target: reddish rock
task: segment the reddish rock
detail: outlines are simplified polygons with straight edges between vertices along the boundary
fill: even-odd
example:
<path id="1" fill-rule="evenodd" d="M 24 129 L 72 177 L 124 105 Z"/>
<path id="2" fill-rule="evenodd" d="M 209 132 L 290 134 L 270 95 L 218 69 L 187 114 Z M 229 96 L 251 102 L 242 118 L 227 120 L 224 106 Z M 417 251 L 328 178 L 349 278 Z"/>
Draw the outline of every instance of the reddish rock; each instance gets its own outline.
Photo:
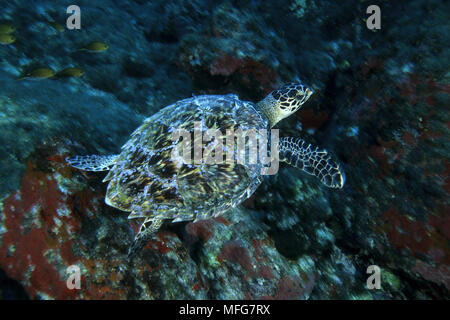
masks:
<path id="1" fill-rule="evenodd" d="M 218 256 L 218 261 L 227 261 L 238 264 L 245 270 L 250 273 L 253 273 L 253 268 L 249 254 L 246 248 L 242 246 L 242 244 L 238 241 L 229 241 L 223 245 L 221 250 Z"/>

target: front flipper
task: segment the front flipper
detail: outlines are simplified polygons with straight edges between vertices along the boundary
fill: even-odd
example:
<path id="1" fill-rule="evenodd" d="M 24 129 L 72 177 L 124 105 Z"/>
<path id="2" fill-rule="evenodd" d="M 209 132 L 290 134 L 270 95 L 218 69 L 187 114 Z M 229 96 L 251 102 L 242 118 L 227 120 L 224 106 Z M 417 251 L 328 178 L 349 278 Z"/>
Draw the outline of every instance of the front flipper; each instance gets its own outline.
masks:
<path id="1" fill-rule="evenodd" d="M 135 256 L 147 243 L 151 238 L 159 229 L 163 223 L 163 219 L 155 218 L 149 219 L 151 218 L 146 218 L 142 224 L 138 233 L 135 237 L 133 244 L 130 247 L 128 253 L 128 257 L 131 261 Z"/>
<path id="2" fill-rule="evenodd" d="M 334 161 L 328 154 L 327 150 L 321 150 L 317 147 L 314 147 L 299 138 L 294 138 L 289 137 L 285 138 L 281 138 L 279 142 L 279 159 L 293 166 L 303 170 L 308 173 L 317 177 L 327 186 L 333 188 L 343 188 L 345 181 L 345 176 L 339 164 Z"/>
<path id="3" fill-rule="evenodd" d="M 86 171 L 107 171 L 111 169 L 111 168 L 116 162 L 118 155 L 91 155 L 87 156 L 75 156 L 66 158 L 66 162 L 75 168 L 80 169 Z"/>

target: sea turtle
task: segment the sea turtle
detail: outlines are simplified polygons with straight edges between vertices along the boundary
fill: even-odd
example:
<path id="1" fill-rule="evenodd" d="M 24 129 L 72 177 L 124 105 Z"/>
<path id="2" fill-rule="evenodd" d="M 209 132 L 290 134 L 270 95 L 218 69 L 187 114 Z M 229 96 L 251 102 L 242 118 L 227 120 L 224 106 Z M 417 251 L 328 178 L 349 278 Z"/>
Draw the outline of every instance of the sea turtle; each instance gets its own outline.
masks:
<path id="1" fill-rule="evenodd" d="M 181 161 L 174 156 L 174 151 L 181 139 L 173 139 L 174 130 L 184 129 L 194 134 L 194 145 L 196 144 L 195 125 L 199 123 L 204 126 L 200 133 L 202 151 L 208 150 L 214 142 L 221 140 L 216 137 L 204 143 L 205 128 L 216 129 L 223 133 L 239 130 L 270 130 L 279 121 L 297 111 L 309 98 L 314 91 L 301 83 L 291 83 L 273 91 L 260 102 L 254 103 L 241 100 L 235 94 L 194 96 L 171 104 L 145 120 L 141 126 L 135 130 L 118 155 L 97 155 L 68 157 L 66 161 L 75 168 L 90 171 L 110 171 L 103 181 L 108 183 L 105 201 L 108 205 L 130 213 L 129 218 L 142 218 L 143 222 L 129 253 L 134 255 L 159 228 L 164 220 L 169 219 L 173 222 L 204 219 L 217 216 L 245 200 L 254 192 L 261 182 L 262 175 L 260 169 L 264 166 L 258 157 L 257 163 L 250 163 L 248 157 L 239 163 L 235 161 L 218 163 L 189 163 Z M 288 137 L 279 139 L 279 160 L 283 161 L 319 178 L 327 186 L 333 188 L 342 188 L 346 179 L 340 165 L 331 158 L 325 150 L 314 147 L 301 139 Z M 222 154 L 232 153 L 236 145 L 221 146 Z M 263 131 L 256 131 L 260 139 Z M 249 140 L 244 139 L 248 151 Z M 236 160 L 236 154 L 231 158 Z"/>

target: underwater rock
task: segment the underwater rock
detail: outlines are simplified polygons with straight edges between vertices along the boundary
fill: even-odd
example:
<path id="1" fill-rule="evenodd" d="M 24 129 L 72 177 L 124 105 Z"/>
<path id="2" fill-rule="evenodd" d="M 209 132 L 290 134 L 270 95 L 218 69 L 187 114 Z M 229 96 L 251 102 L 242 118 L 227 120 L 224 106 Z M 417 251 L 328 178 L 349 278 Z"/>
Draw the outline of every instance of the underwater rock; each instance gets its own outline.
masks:
<path id="1" fill-rule="evenodd" d="M 98 174 L 86 178 L 64 163 L 64 154 L 59 154 L 60 150 L 46 147 L 35 152 L 27 162 L 27 169 L 22 179 L 20 189 L 9 196 L 3 201 L 2 230 L 0 238 L 0 266 L 10 278 L 21 282 L 30 298 L 51 299 L 126 299 L 203 299 L 207 298 L 226 299 L 252 298 L 257 299 L 281 298 L 286 299 L 306 299 L 315 285 L 314 261 L 301 264 L 295 261 L 290 261 L 279 254 L 270 238 L 254 217 L 244 210 L 235 210 L 223 217 L 183 225 L 178 235 L 168 230 L 162 230 L 147 245 L 131 264 L 127 259 L 127 249 L 137 229 L 137 224 L 129 223 L 126 214 L 104 204 L 104 187 Z M 72 265 L 79 266 L 81 273 L 81 290 L 69 290 L 66 285 L 68 277 L 67 268 Z"/>
<path id="2" fill-rule="evenodd" d="M 0 106 L 1 118 L 0 127 L 3 132 L 0 136 L 1 148 L 0 162 L 3 169 L 0 175 L 0 193 L 3 197 L 8 193 L 18 188 L 20 179 L 26 167 L 26 160 L 38 145 L 63 140 L 68 147 L 84 150 L 91 148 L 101 148 L 113 150 L 115 142 L 120 144 L 135 127 L 141 118 L 125 104 L 121 103 L 111 95 L 101 92 L 83 84 L 77 83 L 60 82 L 55 80 L 45 79 L 38 81 L 26 80 L 20 81 L 0 70 Z"/>
<path id="3" fill-rule="evenodd" d="M 195 264 L 190 260 L 186 250 L 175 236 L 168 232 L 159 233 L 156 239 L 148 244 L 139 260 L 129 265 L 126 258 L 127 248 L 133 236 L 133 231 L 129 225 L 126 216 L 117 210 L 111 209 L 104 204 L 104 190 L 98 180 L 82 178 L 65 164 L 62 155 L 56 154 L 48 155 L 49 150 L 41 150 L 33 155 L 34 160 L 29 160 L 25 174 L 22 178 L 20 190 L 13 193 L 3 201 L 2 230 L 0 238 L 0 266 L 10 278 L 20 281 L 30 298 L 49 299 L 72 299 L 76 298 L 91 299 L 148 299 L 205 298 L 203 290 L 195 291 L 190 290 L 197 280 Z M 66 284 L 69 274 L 67 268 L 74 265 L 81 270 L 81 289 L 69 290 Z M 160 276 L 161 269 L 167 272 Z M 46 167 L 41 168 L 42 162 Z M 182 279 L 177 276 L 184 275 Z"/>

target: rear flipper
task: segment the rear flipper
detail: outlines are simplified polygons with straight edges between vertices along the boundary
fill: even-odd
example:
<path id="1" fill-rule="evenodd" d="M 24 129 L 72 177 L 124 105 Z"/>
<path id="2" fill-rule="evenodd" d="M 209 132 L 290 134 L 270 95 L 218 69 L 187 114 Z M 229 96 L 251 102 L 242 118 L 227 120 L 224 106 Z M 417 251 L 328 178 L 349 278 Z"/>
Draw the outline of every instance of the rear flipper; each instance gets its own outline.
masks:
<path id="1" fill-rule="evenodd" d="M 299 138 L 294 138 L 289 137 L 285 138 L 281 138 L 279 142 L 279 159 L 306 172 L 317 177 L 327 186 L 333 188 L 343 188 L 345 181 L 345 176 L 339 164 L 331 158 L 326 150 L 321 150 L 317 147 L 314 147 Z"/>
<path id="2" fill-rule="evenodd" d="M 66 162 L 75 168 L 87 171 L 109 171 L 116 162 L 118 155 L 90 155 L 88 156 L 78 156 L 70 157 L 66 158 Z"/>
<path id="3" fill-rule="evenodd" d="M 148 242 L 156 233 L 159 229 L 163 223 L 163 219 L 153 218 L 153 220 L 147 218 L 142 224 L 138 233 L 135 237 L 133 244 L 130 247 L 128 253 L 128 259 L 133 260 L 135 256 Z"/>

